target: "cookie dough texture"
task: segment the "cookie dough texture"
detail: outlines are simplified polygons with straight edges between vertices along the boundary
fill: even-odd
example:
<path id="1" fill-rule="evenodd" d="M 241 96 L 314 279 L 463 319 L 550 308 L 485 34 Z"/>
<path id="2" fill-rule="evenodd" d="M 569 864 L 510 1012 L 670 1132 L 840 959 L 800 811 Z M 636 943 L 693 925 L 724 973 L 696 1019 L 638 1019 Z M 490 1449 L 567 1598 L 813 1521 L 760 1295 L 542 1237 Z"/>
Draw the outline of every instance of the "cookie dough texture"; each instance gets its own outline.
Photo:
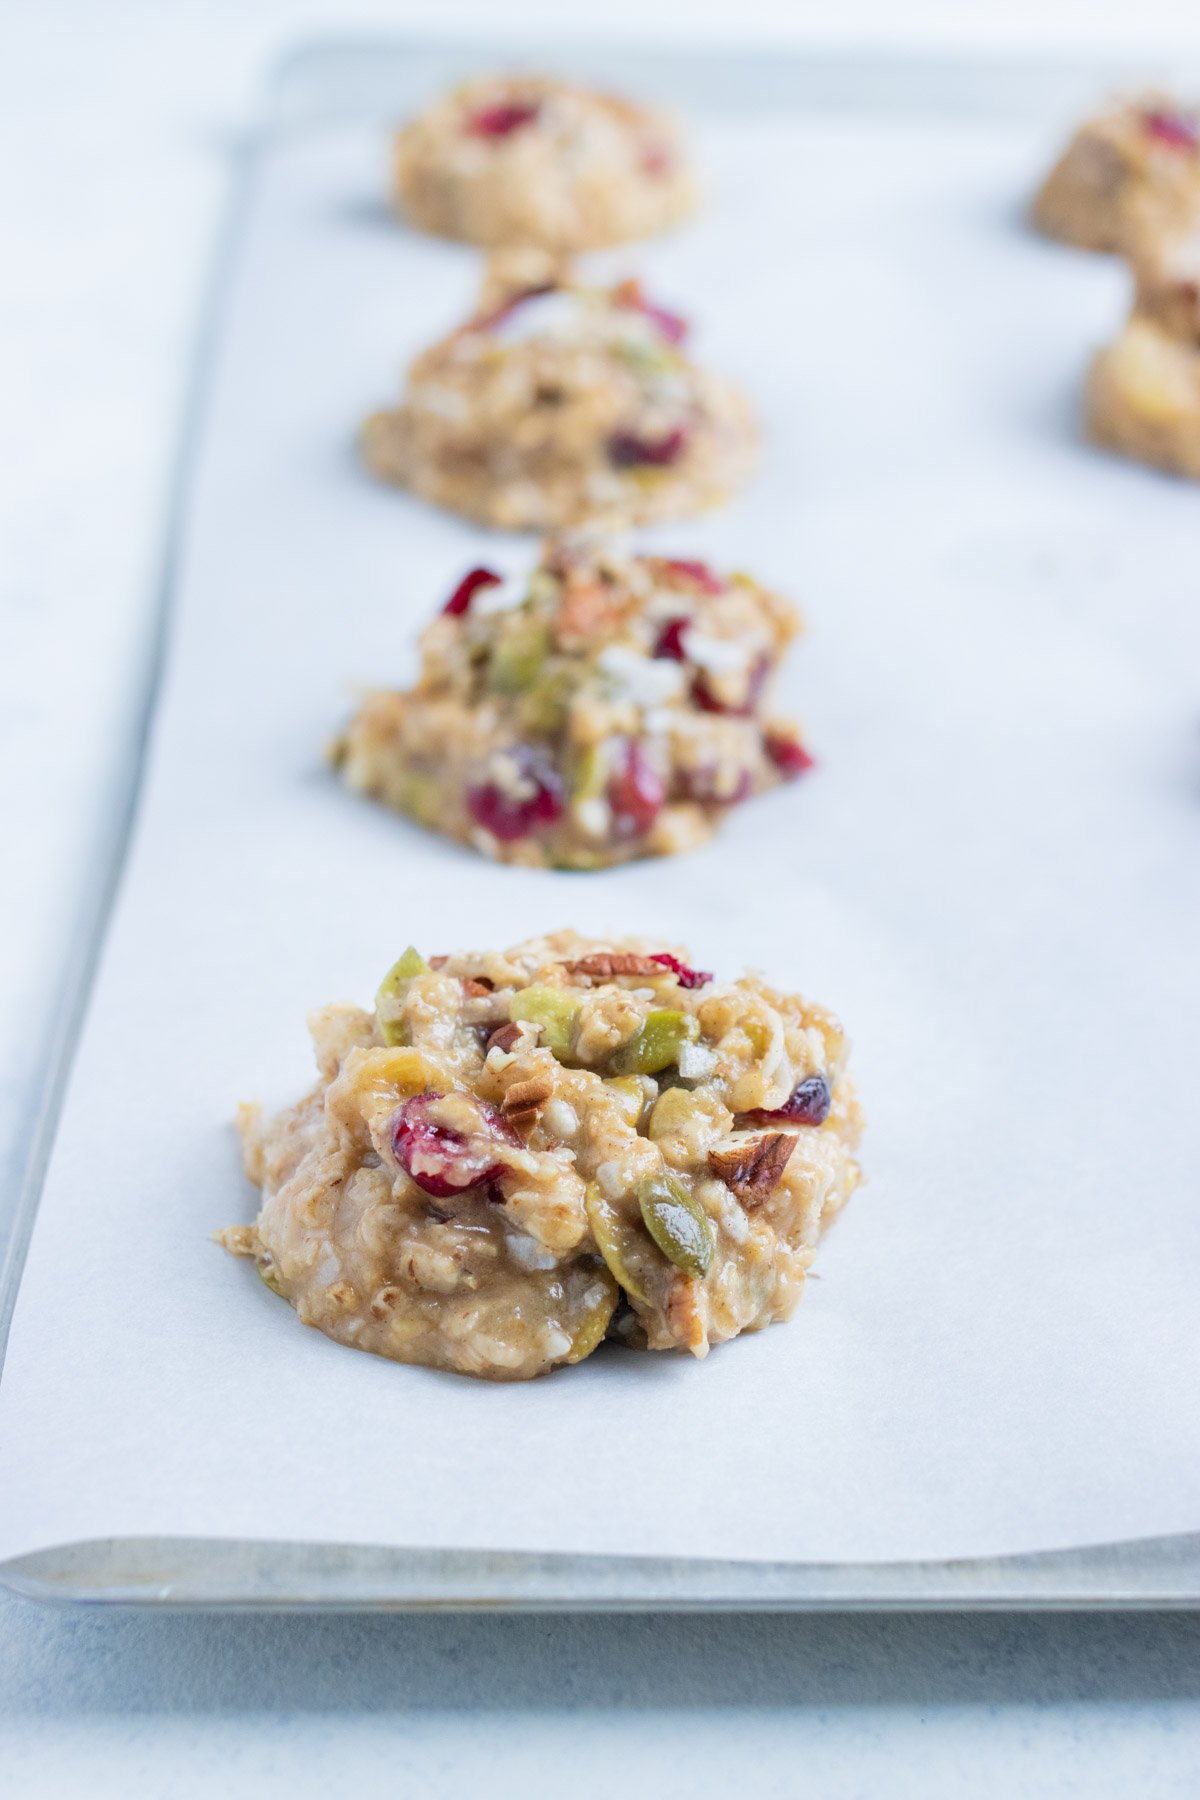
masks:
<path id="1" fill-rule="evenodd" d="M 1081 248 L 1099 251 L 1126 251 L 1137 238 L 1176 228 L 1200 207 L 1200 108 L 1183 105 L 1161 94 L 1150 94 L 1118 102 L 1080 127 L 1044 183 L 1033 204 L 1033 222 L 1044 234 Z"/>
<path id="2" fill-rule="evenodd" d="M 1099 444 L 1170 472 L 1200 480 L 1200 222 L 1189 231 L 1142 235 L 1129 253 L 1136 286 L 1133 314 L 1115 343 L 1103 349 L 1095 358 L 1088 378 L 1086 408 L 1089 434 Z"/>
<path id="3" fill-rule="evenodd" d="M 1152 319 L 1134 315 L 1114 344 L 1103 349 L 1093 361 L 1087 385 L 1086 410 L 1089 434 L 1098 444 L 1169 472 L 1200 480 L 1200 345 L 1173 336 Z"/>
<path id="4" fill-rule="evenodd" d="M 591 522 L 614 528 L 695 514 L 727 499 L 746 479 L 756 458 L 757 432 L 749 407 L 734 385 L 694 363 L 685 352 L 686 322 L 648 301 L 635 281 L 604 288 L 580 284 L 536 253 L 507 254 L 494 262 L 476 316 L 415 359 L 400 408 L 371 416 L 362 434 L 364 458 L 374 474 L 480 523 L 510 530 L 549 530 Z"/>
<path id="5" fill-rule="evenodd" d="M 412 224 L 426 232 L 487 247 L 527 245 L 575 253 L 657 233 L 688 215 L 696 204 L 696 185 L 674 126 L 664 115 L 612 96 L 535 76 L 506 76 L 472 82 L 437 101 L 398 133 L 395 144 L 394 195 L 396 205 Z"/>
<path id="6" fill-rule="evenodd" d="M 486 568 L 470 572 L 423 635 L 420 677 L 413 691 L 371 693 L 333 751 L 347 784 L 491 857 L 525 865 L 586 869 L 693 848 L 711 836 L 734 805 L 805 771 L 811 762 L 795 723 L 769 710 L 766 685 L 801 621 L 793 606 L 745 574 L 721 575 L 702 562 L 630 554 L 590 541 L 549 543 L 531 575 L 504 581 Z"/>
<path id="7" fill-rule="evenodd" d="M 702 1358 L 712 1345 L 791 1316 L 822 1232 L 858 1184 L 859 1107 L 845 1068 L 847 1043 L 829 1013 L 754 976 L 718 981 L 652 940 L 593 941 L 566 931 L 505 950 L 424 959 L 410 950 L 383 983 L 374 1012 L 333 1005 L 310 1019 L 320 1076 L 308 1097 L 269 1121 L 243 1108 L 246 1168 L 263 1193 L 257 1223 L 222 1234 L 227 1248 L 253 1258 L 264 1283 L 335 1341 L 401 1361 L 501 1380 L 528 1378 L 588 1357 L 607 1336 L 634 1349 L 683 1350 Z"/>

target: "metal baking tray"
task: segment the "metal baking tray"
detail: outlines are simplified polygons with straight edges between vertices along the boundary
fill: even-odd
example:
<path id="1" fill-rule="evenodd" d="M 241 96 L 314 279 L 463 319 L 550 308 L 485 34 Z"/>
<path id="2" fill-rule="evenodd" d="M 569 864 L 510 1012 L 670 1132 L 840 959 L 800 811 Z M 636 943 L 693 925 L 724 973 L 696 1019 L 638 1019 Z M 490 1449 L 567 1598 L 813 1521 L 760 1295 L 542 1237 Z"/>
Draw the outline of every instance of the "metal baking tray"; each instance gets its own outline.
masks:
<path id="1" fill-rule="evenodd" d="M 688 1610 L 1179 1608 L 1200 1606 L 1200 1533 L 1014 1557 L 866 1565 L 485 1553 L 179 1538 L 80 1542 L 17 1559 L 0 1567 L 0 1580 L 24 1595 L 42 1600 L 256 1608 Z M 112 816 L 108 861 L 87 901 L 47 1045 L 41 1107 L 30 1128 L 30 1156 L 0 1282 L 0 1348 L 8 1327 L 57 1124 L 58 1101 L 72 1058 L 74 1022 L 86 1007 L 135 818 L 172 606 L 209 347 L 220 327 L 222 295 L 238 251 L 257 166 L 280 138 L 343 120 L 401 116 L 417 97 L 474 69 L 535 64 L 591 80 L 668 93 L 673 103 L 754 110 L 793 107 L 1065 119 L 1132 73 L 1107 61 L 931 60 L 886 55 L 810 54 L 798 50 L 683 52 L 539 37 L 525 42 L 397 41 L 311 44 L 288 54 L 267 83 L 258 122 L 238 150 L 227 222 L 215 261 L 178 466 L 154 641 L 148 645 L 141 717 L 135 723 L 122 796 Z"/>

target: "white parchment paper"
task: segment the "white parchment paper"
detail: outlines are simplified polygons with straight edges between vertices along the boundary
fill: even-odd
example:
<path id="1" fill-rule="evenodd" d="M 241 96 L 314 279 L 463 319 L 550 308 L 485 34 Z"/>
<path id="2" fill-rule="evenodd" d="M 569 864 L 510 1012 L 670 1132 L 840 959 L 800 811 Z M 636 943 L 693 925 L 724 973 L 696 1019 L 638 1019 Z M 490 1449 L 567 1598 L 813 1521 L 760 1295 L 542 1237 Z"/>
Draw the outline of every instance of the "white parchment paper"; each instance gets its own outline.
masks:
<path id="1" fill-rule="evenodd" d="M 1200 1527 L 1200 1133 L 1195 1036 L 1200 990 L 1200 611 L 1197 491 L 1090 452 L 1076 441 L 1077 382 L 1089 348 L 1115 326 L 1125 299 L 1120 270 L 1025 236 L 1016 213 L 1049 140 L 1013 125 L 817 118 L 699 123 L 713 190 L 704 218 L 666 242 L 608 259 L 696 317 L 698 351 L 743 379 L 763 411 L 768 453 L 755 487 L 722 515 L 654 535 L 658 545 L 757 570 L 803 599 L 812 623 L 784 682 L 822 762 L 806 783 L 740 810 L 708 851 L 601 876 L 500 870 L 340 792 L 319 754 L 363 685 L 408 678 L 416 630 L 469 562 L 529 556 L 368 481 L 352 451 L 356 420 L 395 393 L 405 359 L 463 313 L 478 273 L 472 253 L 408 236 L 384 216 L 379 134 L 344 127 L 291 141 L 268 156 L 236 276 L 186 534 L 181 601 L 142 814 L 40 1209 L 0 1392 L 0 1557 L 82 1538 L 167 1534 L 770 1558 L 880 1559 L 1019 1551 Z M 503 943 L 562 923 L 683 937 L 706 967 L 758 966 L 837 1008 L 855 1037 L 870 1180 L 825 1245 L 797 1318 L 697 1362 L 604 1350 L 583 1367 L 525 1387 L 492 1386 L 391 1365 L 327 1343 L 208 1241 L 213 1228 L 253 1215 L 228 1120 L 239 1097 L 288 1100 L 310 1080 L 303 1014 L 332 997 L 366 998 L 401 947 Z"/>

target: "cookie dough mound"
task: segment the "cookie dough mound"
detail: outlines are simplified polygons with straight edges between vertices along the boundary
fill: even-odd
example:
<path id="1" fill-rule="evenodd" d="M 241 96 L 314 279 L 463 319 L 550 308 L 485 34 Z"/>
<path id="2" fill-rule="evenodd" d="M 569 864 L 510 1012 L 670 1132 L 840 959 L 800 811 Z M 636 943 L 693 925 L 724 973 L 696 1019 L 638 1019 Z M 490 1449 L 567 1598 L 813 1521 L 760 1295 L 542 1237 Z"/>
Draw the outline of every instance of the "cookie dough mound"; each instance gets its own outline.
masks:
<path id="1" fill-rule="evenodd" d="M 1128 253 L 1135 280 L 1135 315 L 1155 322 L 1167 334 L 1200 349 L 1200 207 L 1188 229 L 1139 236 Z"/>
<path id="2" fill-rule="evenodd" d="M 415 360 L 401 407 L 369 418 L 362 437 L 366 463 L 379 476 L 478 522 L 506 529 L 548 530 L 591 522 L 613 527 L 692 515 L 724 500 L 747 478 L 754 461 L 758 436 L 748 405 L 733 385 L 695 365 L 684 352 L 685 321 L 648 301 L 635 281 L 604 289 L 577 284 L 538 258 L 506 258 L 492 271 L 477 316 Z"/>
<path id="3" fill-rule="evenodd" d="M 805 771 L 811 762 L 795 724 L 768 711 L 763 691 L 800 620 L 791 605 L 744 574 L 723 577 L 701 562 L 617 553 L 593 543 L 548 544 L 541 563 L 528 578 L 504 580 L 485 568 L 470 572 L 423 635 L 420 680 L 410 693 L 372 693 L 333 751 L 347 784 L 494 858 L 527 865 L 588 869 L 691 848 L 710 837 L 734 804 Z"/>
<path id="4" fill-rule="evenodd" d="M 1081 248 L 1100 251 L 1124 251 L 1136 235 L 1171 229 L 1200 206 L 1200 111 L 1155 93 L 1119 103 L 1082 125 L 1047 178 L 1033 205 L 1033 222 L 1044 234 Z"/>
<path id="5" fill-rule="evenodd" d="M 555 251 L 583 251 L 653 234 L 677 222 L 695 209 L 696 186 L 673 123 L 661 115 L 618 98 L 535 76 L 504 76 L 470 83 L 442 98 L 397 134 L 393 193 L 398 208 L 422 231 L 483 246 L 532 245 Z"/>
<path id="6" fill-rule="evenodd" d="M 1200 344 L 1170 335 L 1154 319 L 1134 316 L 1115 343 L 1098 353 L 1090 370 L 1086 403 L 1088 431 L 1095 442 L 1131 457 L 1174 473 L 1200 480 Z"/>
<path id="7" fill-rule="evenodd" d="M 494 1379 L 523 1379 L 585 1359 L 608 1336 L 636 1349 L 685 1350 L 702 1358 L 712 1345 L 791 1316 L 821 1233 L 858 1184 L 859 1107 L 845 1071 L 847 1044 L 830 1014 L 755 977 L 718 981 L 655 940 L 590 941 L 566 931 L 509 950 L 424 958 L 410 948 L 383 981 L 373 1013 L 336 1005 L 311 1017 L 320 1080 L 308 1097 L 268 1122 L 243 1108 L 246 1168 L 263 1193 L 257 1224 L 221 1234 L 227 1248 L 253 1258 L 266 1285 L 293 1305 L 301 1319 L 341 1343 L 393 1359 Z"/>

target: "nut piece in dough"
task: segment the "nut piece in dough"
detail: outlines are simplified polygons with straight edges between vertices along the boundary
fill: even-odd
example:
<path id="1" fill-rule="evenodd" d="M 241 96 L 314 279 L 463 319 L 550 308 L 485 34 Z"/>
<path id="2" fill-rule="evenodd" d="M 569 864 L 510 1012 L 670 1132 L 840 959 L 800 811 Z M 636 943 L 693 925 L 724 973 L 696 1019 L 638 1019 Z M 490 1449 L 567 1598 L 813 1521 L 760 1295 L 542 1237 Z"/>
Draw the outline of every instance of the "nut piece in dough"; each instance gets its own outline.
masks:
<path id="1" fill-rule="evenodd" d="M 527 578 L 505 581 L 487 568 L 470 571 L 423 634 L 421 672 L 413 691 L 370 693 L 332 753 L 348 785 L 500 861 L 584 870 L 689 849 L 711 837 L 733 805 L 808 770 L 812 761 L 794 723 L 768 710 L 767 683 L 801 622 L 792 605 L 744 574 L 720 575 L 703 562 L 626 554 L 591 541 L 548 543 L 541 563 Z"/>
<path id="2" fill-rule="evenodd" d="M 584 251 L 650 235 L 674 224 L 695 209 L 696 187 L 674 125 L 662 115 L 622 99 L 542 77 L 521 75 L 496 77 L 464 85 L 438 101 L 400 130 L 396 137 L 393 188 L 396 205 L 412 224 L 423 231 L 488 247 L 531 245 L 554 251 Z"/>
<path id="3" fill-rule="evenodd" d="M 1200 206 L 1200 109 L 1154 93 L 1118 102 L 1081 126 L 1046 179 L 1032 206 L 1033 222 L 1042 233 L 1081 248 L 1099 251 L 1125 251 L 1138 236 L 1171 230 Z"/>
<path id="4" fill-rule="evenodd" d="M 548 530 L 590 523 L 618 529 L 640 522 L 689 516 L 726 500 L 748 477 L 756 458 L 757 432 L 749 407 L 736 387 L 692 362 L 683 348 L 688 326 L 681 317 L 651 302 L 633 280 L 607 288 L 578 284 L 537 252 L 510 253 L 494 260 L 477 315 L 415 359 L 400 408 L 374 414 L 363 428 L 363 452 L 367 465 L 378 476 L 475 521 L 508 530 Z"/>
<path id="5" fill-rule="evenodd" d="M 382 983 L 374 1012 L 330 1006 L 310 1018 L 320 1076 L 309 1096 L 266 1122 L 250 1107 L 241 1113 L 248 1174 L 263 1190 L 257 1223 L 220 1234 L 226 1249 L 254 1260 L 261 1279 L 308 1323 L 341 1343 L 392 1359 L 499 1380 L 525 1379 L 586 1358 L 609 1336 L 632 1348 L 706 1353 L 711 1346 L 792 1315 L 821 1234 L 857 1186 L 861 1119 L 839 1026 L 827 1012 L 754 976 L 717 981 L 656 940 L 591 941 L 566 930 L 507 950 L 425 958 L 410 948 Z M 713 1169 L 740 1172 L 765 1123 L 796 1141 L 746 1203 Z M 640 972 L 606 978 L 572 971 L 630 957 Z M 520 1033 L 502 1049 L 495 1032 L 511 1022 Z"/>

